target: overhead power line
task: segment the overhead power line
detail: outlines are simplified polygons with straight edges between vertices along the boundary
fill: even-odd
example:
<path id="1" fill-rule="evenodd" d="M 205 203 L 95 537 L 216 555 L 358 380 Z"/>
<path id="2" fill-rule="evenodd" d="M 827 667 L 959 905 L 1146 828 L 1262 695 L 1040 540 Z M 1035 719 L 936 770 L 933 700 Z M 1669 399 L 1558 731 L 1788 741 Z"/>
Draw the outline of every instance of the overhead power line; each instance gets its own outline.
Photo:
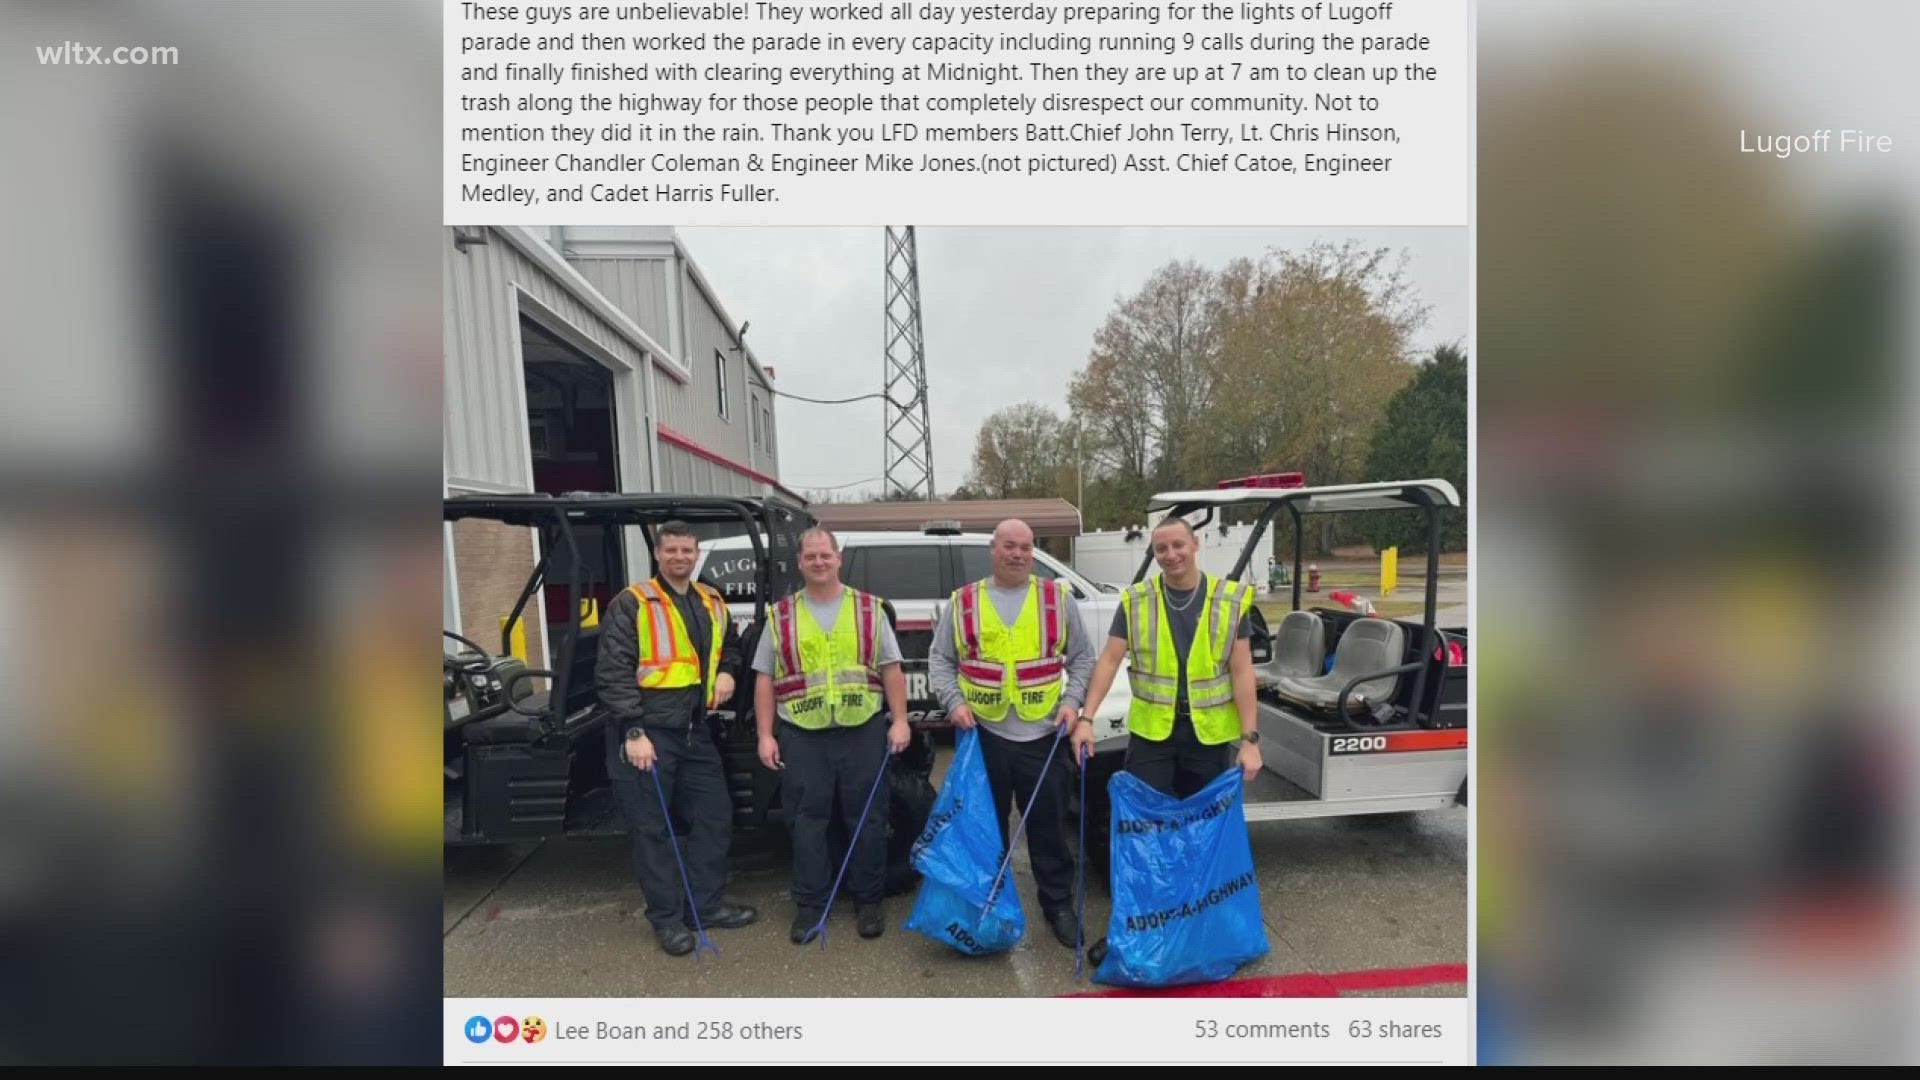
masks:
<path id="1" fill-rule="evenodd" d="M 902 406 L 894 402 L 883 392 L 870 393 L 841 399 L 819 399 L 777 390 L 770 391 L 777 396 L 789 398 L 809 403 L 824 405 L 837 405 L 854 403 L 866 400 L 883 399 L 896 408 L 909 408 L 913 406 Z"/>
<path id="2" fill-rule="evenodd" d="M 879 481 L 883 478 L 877 475 L 845 483 L 832 485 L 811 484 L 802 482 L 796 482 L 800 487 L 810 490 L 826 491 L 839 490 Z"/>

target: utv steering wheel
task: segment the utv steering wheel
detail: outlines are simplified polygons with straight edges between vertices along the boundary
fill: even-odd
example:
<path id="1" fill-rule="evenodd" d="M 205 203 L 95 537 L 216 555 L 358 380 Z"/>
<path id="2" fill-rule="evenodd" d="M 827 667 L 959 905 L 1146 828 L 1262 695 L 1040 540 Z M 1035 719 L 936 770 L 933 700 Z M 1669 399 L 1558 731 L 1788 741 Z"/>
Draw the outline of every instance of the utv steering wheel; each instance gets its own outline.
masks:
<path id="1" fill-rule="evenodd" d="M 450 654 L 443 654 L 445 666 L 467 674 L 482 674 L 491 668 L 492 660 L 485 650 L 472 641 L 451 631 L 443 630 L 443 636 L 452 639 L 478 655 L 479 659 L 463 661 Z"/>

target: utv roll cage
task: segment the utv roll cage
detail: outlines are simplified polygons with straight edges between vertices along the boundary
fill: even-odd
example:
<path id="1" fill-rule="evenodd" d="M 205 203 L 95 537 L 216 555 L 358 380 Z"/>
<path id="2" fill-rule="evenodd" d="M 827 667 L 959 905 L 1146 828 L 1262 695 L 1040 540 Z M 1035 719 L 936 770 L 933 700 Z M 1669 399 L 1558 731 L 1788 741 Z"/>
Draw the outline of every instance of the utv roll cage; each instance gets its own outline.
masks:
<path id="1" fill-rule="evenodd" d="M 1290 515 L 1294 528 L 1294 566 L 1291 578 L 1293 611 L 1301 610 L 1303 584 L 1304 522 L 1308 515 L 1355 511 L 1418 510 L 1425 514 L 1427 549 L 1422 640 L 1415 661 L 1387 670 L 1366 673 L 1349 680 L 1339 694 L 1334 716 L 1350 731 L 1372 733 L 1420 728 L 1429 671 L 1440 638 L 1436 623 L 1440 547 L 1439 510 L 1461 506 L 1457 490 L 1444 478 L 1312 487 L 1229 487 L 1161 493 L 1150 500 L 1149 511 L 1167 510 L 1167 517 L 1185 517 L 1197 531 L 1212 523 L 1223 507 L 1258 506 L 1262 509 L 1227 579 L 1238 580 L 1244 575 L 1268 529 L 1283 510 Z M 1356 687 L 1387 677 L 1396 677 L 1415 674 L 1412 704 L 1404 721 L 1387 724 L 1361 724 L 1349 712 L 1349 698 Z M 1154 565 L 1150 546 L 1133 580 L 1144 581 Z M 1447 662 L 1445 648 L 1438 653 L 1442 676 Z M 1197 522 L 1188 515 L 1204 513 Z"/>
<path id="2" fill-rule="evenodd" d="M 451 522 L 475 518 L 537 530 L 540 556 L 501 629 L 500 656 L 510 655 L 514 632 L 528 604 L 545 583 L 557 553 L 570 570 L 584 566 L 576 530 L 588 527 L 630 527 L 640 529 L 647 552 L 653 549 L 656 528 L 676 519 L 696 528 L 726 530 L 736 526 L 750 538 L 760 581 L 756 590 L 753 625 L 761 625 L 769 597 L 785 596 L 799 587 L 800 579 L 794 555 L 799 534 L 815 522 L 801 505 L 773 495 L 748 497 L 574 493 L 460 496 L 443 499 L 443 520 Z M 581 575 L 568 572 L 568 622 L 561 624 L 555 670 L 527 669 L 511 675 L 505 688 L 509 710 L 533 720 L 541 737 L 565 733 L 572 718 L 565 714 L 574 692 L 574 650 L 582 629 Z M 529 677 L 550 679 L 550 693 L 543 699 L 526 695 L 523 700 L 540 703 L 536 709 L 523 708 L 514 687 Z M 624 582 L 631 576 L 620 562 L 620 546 L 604 544 L 607 582 Z M 485 655 L 473 642 L 447 631 L 447 636 Z"/>

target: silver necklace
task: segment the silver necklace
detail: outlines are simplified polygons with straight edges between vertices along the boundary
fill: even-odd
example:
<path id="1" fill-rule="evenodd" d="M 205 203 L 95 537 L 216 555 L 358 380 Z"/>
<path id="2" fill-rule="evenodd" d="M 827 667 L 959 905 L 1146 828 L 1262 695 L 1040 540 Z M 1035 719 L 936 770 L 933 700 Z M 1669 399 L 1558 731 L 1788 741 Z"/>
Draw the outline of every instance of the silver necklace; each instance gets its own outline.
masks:
<path id="1" fill-rule="evenodd" d="M 1204 576 L 1199 583 L 1190 591 L 1185 604 L 1175 605 L 1170 598 L 1165 601 L 1170 610 L 1182 613 L 1188 610 L 1197 600 L 1204 582 Z M 1163 578 L 1163 589 L 1166 587 Z"/>

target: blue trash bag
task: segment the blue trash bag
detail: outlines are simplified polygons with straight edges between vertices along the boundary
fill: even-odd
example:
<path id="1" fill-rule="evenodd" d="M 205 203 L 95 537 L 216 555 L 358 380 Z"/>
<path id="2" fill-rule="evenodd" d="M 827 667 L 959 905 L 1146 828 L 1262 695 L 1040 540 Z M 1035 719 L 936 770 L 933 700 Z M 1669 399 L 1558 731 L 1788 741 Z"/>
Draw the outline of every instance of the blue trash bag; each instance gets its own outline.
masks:
<path id="1" fill-rule="evenodd" d="M 1099 983 L 1136 987 L 1174 986 L 1220 981 L 1269 951 L 1244 813 L 1244 782 L 1238 766 L 1228 769 L 1197 794 L 1181 801 L 1159 792 L 1129 772 L 1118 772 L 1110 779 L 1112 906 L 1106 953 L 1092 977 Z"/>
<path id="2" fill-rule="evenodd" d="M 905 928 L 969 955 L 989 955 L 1010 950 L 1024 936 L 1024 916 L 1010 867 L 989 902 L 1005 853 L 976 729 L 959 732 L 956 756 L 945 777 L 925 828 L 913 845 L 911 860 L 923 877 L 915 905 Z"/>

